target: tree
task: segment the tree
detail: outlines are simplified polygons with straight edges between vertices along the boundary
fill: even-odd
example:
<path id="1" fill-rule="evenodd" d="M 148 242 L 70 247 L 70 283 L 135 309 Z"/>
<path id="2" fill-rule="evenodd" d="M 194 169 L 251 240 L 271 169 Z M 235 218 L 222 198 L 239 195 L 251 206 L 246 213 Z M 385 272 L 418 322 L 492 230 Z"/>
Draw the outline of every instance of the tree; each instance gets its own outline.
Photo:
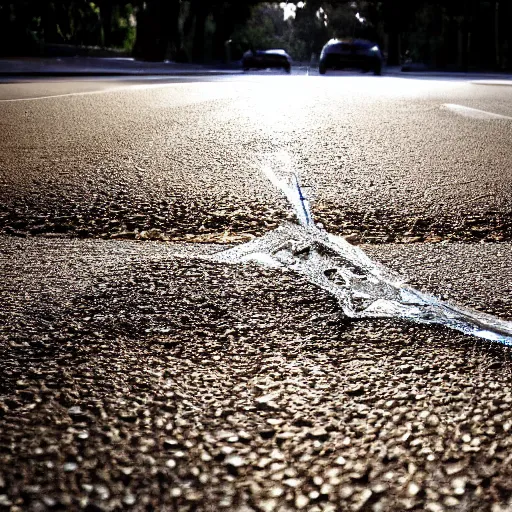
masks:
<path id="1" fill-rule="evenodd" d="M 317 53 L 330 37 L 360 37 L 378 41 L 387 52 L 388 64 L 398 65 L 406 49 L 416 59 L 437 67 L 457 67 L 461 69 L 510 69 L 512 65 L 512 33 L 508 29 L 512 16 L 512 2 L 503 0 L 346 0 L 308 0 L 296 3 L 296 17 L 285 21 L 278 3 L 242 0 L 0 0 L 0 52 L 15 54 L 34 54 L 47 51 L 48 45 L 94 46 L 131 49 L 136 57 L 152 60 L 174 59 L 202 61 L 206 59 L 221 60 L 227 57 L 228 42 L 235 59 L 250 45 L 262 47 L 284 47 L 295 59 L 306 60 Z"/>

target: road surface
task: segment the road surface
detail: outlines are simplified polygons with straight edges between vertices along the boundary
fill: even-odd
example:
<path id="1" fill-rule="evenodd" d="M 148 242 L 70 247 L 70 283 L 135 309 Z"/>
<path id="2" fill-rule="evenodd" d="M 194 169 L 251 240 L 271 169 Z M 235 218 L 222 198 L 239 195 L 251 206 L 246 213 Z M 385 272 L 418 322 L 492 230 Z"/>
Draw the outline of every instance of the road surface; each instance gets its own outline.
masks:
<path id="1" fill-rule="evenodd" d="M 413 285 L 479 310 L 512 320 L 511 220 L 512 86 L 476 80 L 379 77 L 341 73 L 324 77 L 264 73 L 239 76 L 84 80 L 15 80 L 0 84 L 0 262 L 3 278 L 0 288 L 0 506 L 13 510 L 226 510 L 247 511 L 430 510 L 509 510 L 512 506 L 512 389 L 510 349 L 448 330 L 391 320 L 346 322 L 333 298 L 292 273 L 262 267 L 213 263 L 199 257 L 265 233 L 293 217 L 290 207 L 262 170 L 295 171 L 309 188 L 315 220 L 332 233 L 347 236 L 375 259 L 408 277 Z"/>

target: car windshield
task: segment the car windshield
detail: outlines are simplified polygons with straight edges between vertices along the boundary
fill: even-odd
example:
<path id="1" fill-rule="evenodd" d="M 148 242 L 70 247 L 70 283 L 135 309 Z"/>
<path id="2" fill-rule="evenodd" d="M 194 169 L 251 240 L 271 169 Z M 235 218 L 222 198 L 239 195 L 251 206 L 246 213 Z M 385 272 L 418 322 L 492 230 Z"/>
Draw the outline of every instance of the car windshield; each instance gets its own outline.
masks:
<path id="1" fill-rule="evenodd" d="M 330 48 L 334 51 L 338 51 L 349 50 L 350 48 L 350 44 L 348 43 L 337 43 L 330 46 Z"/>

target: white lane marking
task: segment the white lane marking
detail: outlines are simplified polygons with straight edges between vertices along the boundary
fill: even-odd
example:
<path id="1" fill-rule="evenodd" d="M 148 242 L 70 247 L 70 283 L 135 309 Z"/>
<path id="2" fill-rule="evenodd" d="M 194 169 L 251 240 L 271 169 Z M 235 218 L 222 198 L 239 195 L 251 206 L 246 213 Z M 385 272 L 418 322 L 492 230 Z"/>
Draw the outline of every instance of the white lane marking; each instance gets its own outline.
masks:
<path id="1" fill-rule="evenodd" d="M 177 83 L 154 84 L 143 84 L 120 86 L 107 88 L 99 90 L 76 92 L 61 94 L 23 98 L 0 99 L 0 103 L 11 102 L 17 102 L 28 101 L 41 100 L 74 96 L 81 96 L 107 93 L 112 92 L 116 92 L 129 89 L 134 90 L 168 87 L 178 85 L 183 85 L 182 83 L 176 82 Z M 190 77 L 173 77 L 173 79 L 178 78 L 185 80 Z"/>
<path id="2" fill-rule="evenodd" d="M 455 104 L 441 104 L 441 109 L 449 110 L 459 115 L 475 119 L 483 120 L 494 119 L 503 119 L 512 120 L 512 117 L 485 111 L 464 106 Z"/>
<path id="3" fill-rule="evenodd" d="M 510 79 L 492 79 L 494 80 L 489 79 L 487 80 L 472 80 L 470 83 L 478 85 L 488 85 L 507 86 L 512 86 L 512 80 Z"/>

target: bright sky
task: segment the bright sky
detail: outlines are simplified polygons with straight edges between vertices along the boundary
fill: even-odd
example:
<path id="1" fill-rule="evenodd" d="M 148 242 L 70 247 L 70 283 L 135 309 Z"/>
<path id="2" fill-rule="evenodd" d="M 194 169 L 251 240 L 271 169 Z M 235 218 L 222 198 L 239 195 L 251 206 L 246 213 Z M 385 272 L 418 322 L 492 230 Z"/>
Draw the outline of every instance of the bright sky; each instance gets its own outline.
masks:
<path id="1" fill-rule="evenodd" d="M 284 19 L 286 20 L 290 18 L 295 18 L 296 9 L 299 8 L 303 8 L 304 6 L 304 2 L 300 1 L 296 5 L 292 3 L 282 2 L 279 4 L 280 6 L 283 10 Z"/>
<path id="2" fill-rule="evenodd" d="M 293 4 L 286 3 L 281 1 L 280 6 L 283 10 L 284 19 L 286 20 L 290 18 L 294 18 L 295 16 L 296 6 Z"/>

